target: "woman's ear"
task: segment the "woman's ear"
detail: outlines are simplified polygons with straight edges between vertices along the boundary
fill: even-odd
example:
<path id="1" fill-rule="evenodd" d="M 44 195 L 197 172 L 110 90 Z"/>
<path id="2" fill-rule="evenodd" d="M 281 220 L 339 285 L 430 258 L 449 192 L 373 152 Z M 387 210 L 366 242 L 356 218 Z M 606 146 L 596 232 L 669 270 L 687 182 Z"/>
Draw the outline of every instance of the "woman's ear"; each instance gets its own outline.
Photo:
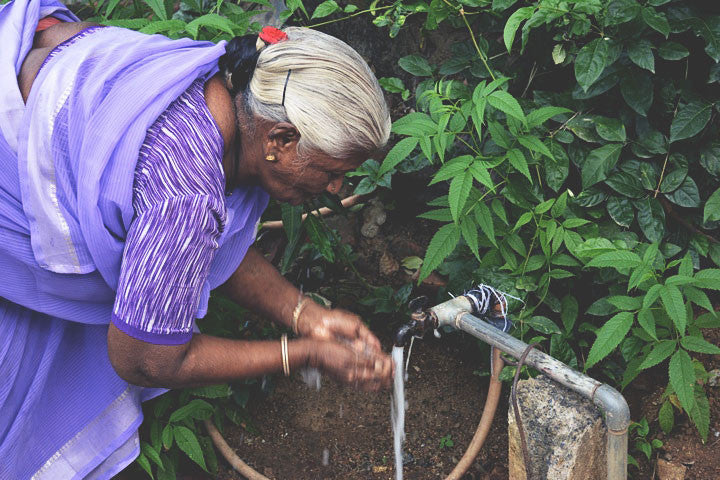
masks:
<path id="1" fill-rule="evenodd" d="M 290 153 L 295 154 L 300 137 L 298 130 L 292 123 L 282 122 L 274 125 L 268 133 L 267 137 L 265 153 L 267 155 L 284 156 Z"/>

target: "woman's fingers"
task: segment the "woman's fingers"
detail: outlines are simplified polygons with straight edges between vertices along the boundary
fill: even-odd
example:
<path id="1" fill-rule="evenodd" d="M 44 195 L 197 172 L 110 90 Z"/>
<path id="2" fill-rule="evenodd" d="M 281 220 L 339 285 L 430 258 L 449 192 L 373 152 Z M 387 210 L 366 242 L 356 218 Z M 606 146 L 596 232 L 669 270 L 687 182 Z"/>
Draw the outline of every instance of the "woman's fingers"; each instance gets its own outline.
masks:
<path id="1" fill-rule="evenodd" d="M 388 355 L 381 352 L 377 354 L 362 352 L 352 346 L 335 342 L 323 342 L 322 353 L 320 357 L 320 367 L 333 377 L 344 383 L 353 385 L 362 390 L 375 390 L 389 386 L 392 376 L 392 362 Z"/>

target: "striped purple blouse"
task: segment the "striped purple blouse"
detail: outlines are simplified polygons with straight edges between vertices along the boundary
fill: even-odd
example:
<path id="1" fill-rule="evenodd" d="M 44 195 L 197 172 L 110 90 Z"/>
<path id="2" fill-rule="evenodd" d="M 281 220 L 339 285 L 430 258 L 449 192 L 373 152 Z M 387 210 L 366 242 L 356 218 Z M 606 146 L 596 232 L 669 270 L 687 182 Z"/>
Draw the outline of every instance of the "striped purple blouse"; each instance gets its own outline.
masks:
<path id="1" fill-rule="evenodd" d="M 184 94 L 174 101 L 149 129 L 141 149 L 135 172 L 133 204 L 136 216 L 128 232 L 112 321 L 117 328 L 129 335 L 150 343 L 173 345 L 186 343 L 192 338 L 193 323 L 205 281 L 226 221 L 223 167 L 223 138 L 204 100 L 204 82 L 198 79 Z"/>

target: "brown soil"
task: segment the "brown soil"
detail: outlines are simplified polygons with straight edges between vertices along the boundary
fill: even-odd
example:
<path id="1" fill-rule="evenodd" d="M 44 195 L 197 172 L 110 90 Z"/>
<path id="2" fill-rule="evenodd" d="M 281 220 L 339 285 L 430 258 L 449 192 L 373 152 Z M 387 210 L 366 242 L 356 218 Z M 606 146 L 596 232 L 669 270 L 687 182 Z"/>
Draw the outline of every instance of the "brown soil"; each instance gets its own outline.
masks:
<path id="1" fill-rule="evenodd" d="M 288 379 L 279 380 L 276 389 L 266 400 L 252 403 L 249 410 L 260 433 L 251 435 L 240 429 L 229 430 L 225 436 L 245 461 L 269 477 L 280 479 L 394 479 L 394 465 L 389 392 L 364 393 L 326 381 L 318 392 L 307 387 L 296 374 Z M 477 346 L 471 341 L 454 336 L 437 340 L 415 341 L 406 388 L 408 407 L 406 414 L 405 476 L 411 479 L 438 479 L 449 473 L 463 453 L 474 433 L 484 404 L 488 379 L 474 374 L 475 370 L 488 371 L 487 358 L 479 358 Z M 470 479 L 507 479 L 506 460 L 507 453 L 506 410 L 504 401 L 498 411 L 488 441 L 466 477 Z M 238 478 L 224 466 L 220 479 Z M 447 435 L 452 441 L 453 447 L 441 447 L 441 439 Z M 323 450 L 330 452 L 328 466 L 323 465 Z"/>

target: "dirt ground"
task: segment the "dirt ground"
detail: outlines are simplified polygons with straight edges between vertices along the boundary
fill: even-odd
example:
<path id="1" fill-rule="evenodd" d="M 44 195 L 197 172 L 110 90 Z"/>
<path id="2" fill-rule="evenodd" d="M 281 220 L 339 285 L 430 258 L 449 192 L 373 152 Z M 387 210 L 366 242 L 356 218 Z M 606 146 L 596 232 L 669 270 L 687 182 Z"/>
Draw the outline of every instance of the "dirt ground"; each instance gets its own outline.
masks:
<path id="1" fill-rule="evenodd" d="M 226 437 L 246 462 L 270 478 L 303 480 L 318 479 L 394 479 L 393 441 L 390 420 L 390 392 L 364 393 L 326 381 L 319 391 L 307 387 L 297 374 L 288 379 L 280 379 L 273 393 L 264 402 L 254 402 L 250 407 L 250 412 L 259 431 L 259 435 L 250 435 L 240 429 L 231 430 Z M 484 404 L 488 379 L 472 373 L 477 370 L 488 371 L 488 358 L 480 358 L 474 342 L 453 334 L 450 338 L 416 341 L 412 353 L 406 391 L 408 406 L 406 413 L 405 474 L 407 479 L 438 479 L 449 473 L 463 453 L 474 433 Z M 506 459 L 507 445 L 506 418 L 507 410 L 504 402 L 498 410 L 487 445 L 478 457 L 466 479 L 507 479 Z M 238 478 L 226 466 L 220 475 L 221 479 Z M 328 461 L 323 465 L 324 450 Z"/>

